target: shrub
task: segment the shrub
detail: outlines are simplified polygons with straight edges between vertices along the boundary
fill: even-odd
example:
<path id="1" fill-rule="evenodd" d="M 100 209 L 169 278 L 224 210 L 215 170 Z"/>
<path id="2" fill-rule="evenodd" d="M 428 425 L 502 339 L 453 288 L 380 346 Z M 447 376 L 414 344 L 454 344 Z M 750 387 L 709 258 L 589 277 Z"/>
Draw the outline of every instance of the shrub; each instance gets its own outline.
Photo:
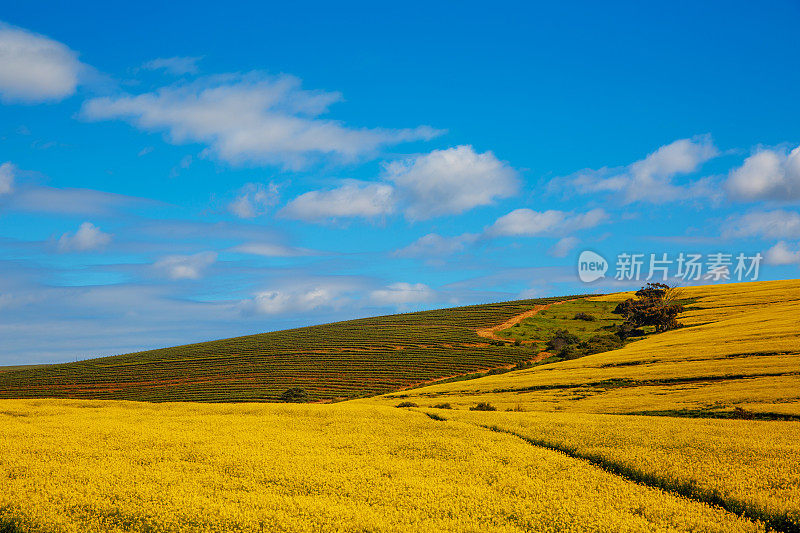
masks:
<path id="1" fill-rule="evenodd" d="M 522 361 L 517 363 L 516 363 L 513 369 L 516 370 L 531 368 L 534 364 L 532 361 Z"/>
<path id="2" fill-rule="evenodd" d="M 431 407 L 438 409 L 452 409 L 451 405 L 448 403 L 441 403 L 439 404 L 434 405 Z"/>
<path id="3" fill-rule="evenodd" d="M 618 335 L 612 334 L 598 334 L 578 344 L 577 347 L 584 355 L 588 355 L 613 350 L 622 347 L 624 343 Z"/>
<path id="4" fill-rule="evenodd" d="M 645 335 L 645 332 L 629 323 L 626 322 L 615 326 L 613 325 L 608 328 L 613 331 L 615 335 L 624 341 L 626 339 L 630 337 L 639 337 Z"/>
<path id="5" fill-rule="evenodd" d="M 438 413 L 425 412 L 426 415 L 430 418 L 437 421 L 446 421 L 447 419 L 437 414 Z"/>
<path id="6" fill-rule="evenodd" d="M 563 360 L 575 359 L 582 356 L 583 354 L 574 344 L 570 344 L 558 351 L 558 356 Z"/>
<path id="7" fill-rule="evenodd" d="M 547 351 L 554 352 L 559 352 L 569 345 L 576 344 L 579 342 L 579 338 L 575 335 L 563 329 L 561 330 L 556 330 L 551 338 L 547 343 L 546 347 Z"/>
<path id="8" fill-rule="evenodd" d="M 582 312 L 577 312 L 579 313 L 576 313 L 573 319 L 575 320 L 592 321 L 597 321 L 596 317 L 590 314 Z"/>
<path id="9" fill-rule="evenodd" d="M 280 399 L 284 402 L 300 403 L 307 402 L 309 399 L 307 392 L 301 388 L 290 388 L 282 393 Z"/>
<path id="10" fill-rule="evenodd" d="M 402 408 L 419 407 L 416 403 L 408 401 L 404 401 L 400 403 L 395 407 Z"/>
<path id="11" fill-rule="evenodd" d="M 496 411 L 496 407 L 492 406 L 490 403 L 486 402 L 480 402 L 475 405 L 476 406 L 470 407 L 471 412 L 472 411 Z"/>

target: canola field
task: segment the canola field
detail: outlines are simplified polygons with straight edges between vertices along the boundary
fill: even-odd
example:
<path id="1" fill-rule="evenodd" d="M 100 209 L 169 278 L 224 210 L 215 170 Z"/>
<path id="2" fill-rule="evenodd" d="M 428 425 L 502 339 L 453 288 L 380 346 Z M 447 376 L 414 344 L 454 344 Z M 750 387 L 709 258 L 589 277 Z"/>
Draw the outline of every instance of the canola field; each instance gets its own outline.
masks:
<path id="1" fill-rule="evenodd" d="M 471 423 L 433 420 L 418 411 L 348 404 L 320 405 L 141 403 L 65 400 L 5 400 L 0 403 L 0 525 L 0 530 L 11 532 L 59 532 L 388 531 L 765 531 L 764 524 L 715 507 L 628 480 L 583 461 Z"/>
<path id="2" fill-rule="evenodd" d="M 736 420 L 586 414 L 453 411 L 448 417 L 517 436 L 537 446 L 561 451 L 619 473 L 627 478 L 725 508 L 737 513 L 759 519 L 779 531 L 794 531 L 800 529 L 800 422 Z"/>
<path id="3" fill-rule="evenodd" d="M 790 280 L 684 288 L 685 297 L 695 300 L 679 318 L 686 327 L 633 341 L 621 349 L 476 380 L 437 385 L 374 398 L 371 402 L 387 405 L 396 404 L 401 397 L 425 406 L 446 402 L 465 408 L 483 400 L 503 409 L 514 408 L 535 411 L 718 417 L 736 416 L 738 408 L 755 418 L 789 420 L 800 420 L 800 280 Z M 598 297 L 603 300 L 620 301 L 631 295 L 621 293 Z"/>
<path id="4" fill-rule="evenodd" d="M 0 533 L 134 531 L 170 532 L 241 531 L 771 531 L 800 532 L 800 280 L 684 288 L 692 303 L 679 318 L 687 327 L 639 339 L 613 351 L 470 380 L 438 384 L 333 404 L 217 403 L 164 403 L 55 399 L 0 399 Z M 527 319 L 525 334 L 530 339 L 543 322 Z M 612 303 L 630 296 L 616 293 L 592 300 Z M 590 305 L 579 302 L 553 305 L 548 320 L 557 315 L 556 305 Z M 476 411 L 479 402 L 496 411 Z"/>

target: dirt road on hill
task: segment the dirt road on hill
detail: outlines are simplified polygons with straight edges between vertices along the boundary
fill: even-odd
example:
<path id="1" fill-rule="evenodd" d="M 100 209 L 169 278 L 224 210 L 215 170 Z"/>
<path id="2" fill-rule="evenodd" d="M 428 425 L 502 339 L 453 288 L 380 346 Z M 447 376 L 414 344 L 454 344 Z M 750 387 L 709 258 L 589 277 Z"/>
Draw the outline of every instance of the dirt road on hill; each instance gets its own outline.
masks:
<path id="1" fill-rule="evenodd" d="M 497 332 L 507 329 L 527 318 L 531 317 L 543 310 L 548 308 L 554 305 L 558 305 L 566 302 L 575 301 L 575 299 L 571 299 L 552 303 L 534 306 L 533 308 L 519 315 L 515 316 L 501 324 L 487 328 L 483 328 L 476 330 L 477 334 L 482 337 L 489 339 L 509 342 L 509 339 L 503 338 L 496 335 Z M 534 341 L 522 341 L 522 343 L 531 343 Z"/>

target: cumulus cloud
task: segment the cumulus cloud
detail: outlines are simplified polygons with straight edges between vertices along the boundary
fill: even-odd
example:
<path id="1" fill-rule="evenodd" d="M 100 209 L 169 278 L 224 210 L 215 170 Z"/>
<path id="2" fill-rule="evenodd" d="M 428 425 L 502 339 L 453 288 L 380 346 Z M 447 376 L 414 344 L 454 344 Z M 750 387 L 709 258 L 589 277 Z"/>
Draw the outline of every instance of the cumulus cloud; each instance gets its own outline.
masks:
<path id="1" fill-rule="evenodd" d="M 490 205 L 497 199 L 512 196 L 518 189 L 517 172 L 505 163 L 497 159 L 492 152 L 476 153 L 471 146 L 464 145 L 436 151 L 386 165 L 386 178 L 395 184 L 402 200 L 405 204 L 405 215 L 412 220 L 421 220 L 448 214 L 458 214 L 478 206 Z"/>
<path id="2" fill-rule="evenodd" d="M 230 251 L 246 254 L 267 257 L 295 257 L 313 255 L 316 253 L 312 250 L 293 247 L 275 243 L 255 242 L 246 243 L 233 247 Z"/>
<path id="3" fill-rule="evenodd" d="M 58 241 L 58 248 L 62 251 L 84 251 L 97 250 L 102 248 L 109 244 L 112 238 L 111 234 L 102 231 L 92 223 L 88 222 L 83 222 L 75 233 L 64 233 Z"/>
<path id="4" fill-rule="evenodd" d="M 394 190 L 392 185 L 351 180 L 345 182 L 341 187 L 326 191 L 321 190 L 307 192 L 294 199 L 281 210 L 280 215 L 289 218 L 310 221 L 320 221 L 325 219 L 351 217 L 373 218 L 390 214 L 394 211 Z"/>
<path id="5" fill-rule="evenodd" d="M 393 305 L 402 306 L 430 301 L 434 297 L 435 293 L 430 287 L 422 283 L 413 284 L 405 282 L 399 282 L 388 285 L 384 288 L 372 291 L 369 296 L 373 302 L 379 305 Z"/>
<path id="6" fill-rule="evenodd" d="M 486 231 L 486 235 L 491 237 L 516 236 L 561 235 L 596 226 L 607 220 L 608 216 L 604 210 L 596 209 L 580 214 L 573 214 L 556 210 L 549 210 L 541 212 L 525 208 L 513 211 L 501 217 L 491 226 Z"/>
<path id="7" fill-rule="evenodd" d="M 300 196 L 288 204 L 281 213 L 287 217 L 319 222 L 331 218 L 356 217 L 373 218 L 402 211 L 409 220 L 421 220 L 449 214 L 458 214 L 478 206 L 493 204 L 496 199 L 506 197 L 515 193 L 518 187 L 517 173 L 511 167 L 500 161 L 490 152 L 476 153 L 471 146 L 460 146 L 433 152 L 386 164 L 383 176 L 384 182 L 364 182 L 349 180 L 341 187 L 327 191 L 311 191 Z"/>
<path id="8" fill-rule="evenodd" d="M 207 251 L 189 255 L 172 255 L 164 257 L 155 262 L 153 266 L 155 270 L 172 280 L 181 280 L 188 279 L 193 280 L 200 279 L 211 265 L 216 262 L 218 256 L 216 252 Z"/>
<path id="9" fill-rule="evenodd" d="M 549 254 L 555 257 L 565 257 L 579 244 L 580 240 L 573 236 L 571 236 L 562 238 L 549 250 Z"/>
<path id="10" fill-rule="evenodd" d="M 262 291 L 258 293 L 250 300 L 243 303 L 243 310 L 248 313 L 265 314 L 283 314 L 307 312 L 327 307 L 334 307 L 339 304 L 342 293 L 341 288 L 333 286 L 316 286 L 310 288 Z"/>
<path id="11" fill-rule="evenodd" d="M 0 195 L 10 194 L 14 188 L 14 181 L 16 173 L 16 167 L 8 161 L 0 165 Z"/>
<path id="12" fill-rule="evenodd" d="M 688 187 L 673 184 L 673 180 L 676 176 L 697 171 L 703 163 L 717 156 L 719 152 L 708 134 L 687 139 L 681 139 L 659 148 L 642 159 L 624 167 L 617 168 L 587 169 L 566 177 L 553 180 L 551 188 L 560 188 L 585 193 L 607 192 L 620 194 L 625 203 L 639 202 L 661 203 L 685 198 L 689 189 L 692 194 L 687 196 L 709 195 L 713 193 L 707 180 L 701 180 Z"/>
<path id="13" fill-rule="evenodd" d="M 33 103 L 60 100 L 75 93 L 80 75 L 85 68 L 78 59 L 78 54 L 61 43 L 44 36 L 0 22 L 0 99 L 7 102 Z"/>
<path id="14" fill-rule="evenodd" d="M 144 63 L 141 68 L 147 70 L 162 70 L 170 74 L 178 76 L 188 74 L 195 74 L 199 71 L 197 64 L 202 57 L 170 57 L 168 58 L 157 58 Z"/>
<path id="15" fill-rule="evenodd" d="M 409 245 L 395 252 L 394 255 L 401 257 L 421 257 L 425 258 L 442 257 L 462 252 L 471 244 L 475 243 L 479 239 L 479 234 L 472 234 L 468 233 L 453 237 L 445 237 L 432 233 L 426 235 Z"/>
<path id="16" fill-rule="evenodd" d="M 238 195 L 235 200 L 230 203 L 228 207 L 233 214 L 240 218 L 250 219 L 264 214 L 267 210 L 278 202 L 279 198 L 279 187 L 272 182 L 266 185 L 259 183 L 248 183 L 240 190 Z"/>
<path id="17" fill-rule="evenodd" d="M 794 201 L 800 199 L 800 146 L 790 151 L 763 149 L 748 157 L 741 166 L 731 171 L 726 184 L 726 188 L 729 194 L 733 199 L 746 201 L 761 200 Z"/>
<path id="18" fill-rule="evenodd" d="M 800 248 L 796 246 L 795 249 L 790 249 L 789 245 L 784 241 L 780 241 L 765 252 L 765 259 L 768 264 L 779 265 L 796 264 L 800 264 Z"/>
<path id="19" fill-rule="evenodd" d="M 257 163 L 278 164 L 291 168 L 301 167 L 317 156 L 333 156 L 345 160 L 352 160 L 375 151 L 384 146 L 409 141 L 430 139 L 441 132 L 425 126 L 412 129 L 386 129 L 352 128 L 337 121 L 321 118 L 332 104 L 342 99 L 339 93 L 304 90 L 297 78 L 286 75 L 268 77 L 258 73 L 210 77 L 191 83 L 164 87 L 150 93 L 97 98 L 88 101 L 83 108 L 83 116 L 92 120 L 125 120 L 143 130 L 166 132 L 170 141 L 179 144 L 198 142 L 208 144 L 211 153 L 230 163 Z"/>
<path id="20" fill-rule="evenodd" d="M 800 213 L 793 211 L 780 210 L 756 211 L 728 219 L 725 225 L 723 235 L 731 237 L 760 237 L 774 239 L 785 239 L 800 238 Z"/>

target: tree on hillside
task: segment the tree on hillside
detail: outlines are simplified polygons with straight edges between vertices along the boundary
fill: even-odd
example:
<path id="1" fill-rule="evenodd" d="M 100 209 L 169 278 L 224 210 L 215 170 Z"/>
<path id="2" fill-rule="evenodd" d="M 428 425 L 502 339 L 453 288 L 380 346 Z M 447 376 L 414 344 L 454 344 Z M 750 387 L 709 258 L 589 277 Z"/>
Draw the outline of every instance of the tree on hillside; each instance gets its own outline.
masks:
<path id="1" fill-rule="evenodd" d="M 661 332 L 680 327 L 676 317 L 685 309 L 679 302 L 680 294 L 679 289 L 660 283 L 649 283 L 635 293 L 636 298 L 629 299 L 622 302 L 614 309 L 614 313 L 624 315 L 625 323 L 634 328 L 646 326 L 653 326 L 657 332 Z"/>
<path id="2" fill-rule="evenodd" d="M 283 392 L 280 397 L 282 401 L 287 402 L 299 403 L 306 402 L 310 400 L 308 393 L 304 389 L 300 388 L 290 388 Z"/>

